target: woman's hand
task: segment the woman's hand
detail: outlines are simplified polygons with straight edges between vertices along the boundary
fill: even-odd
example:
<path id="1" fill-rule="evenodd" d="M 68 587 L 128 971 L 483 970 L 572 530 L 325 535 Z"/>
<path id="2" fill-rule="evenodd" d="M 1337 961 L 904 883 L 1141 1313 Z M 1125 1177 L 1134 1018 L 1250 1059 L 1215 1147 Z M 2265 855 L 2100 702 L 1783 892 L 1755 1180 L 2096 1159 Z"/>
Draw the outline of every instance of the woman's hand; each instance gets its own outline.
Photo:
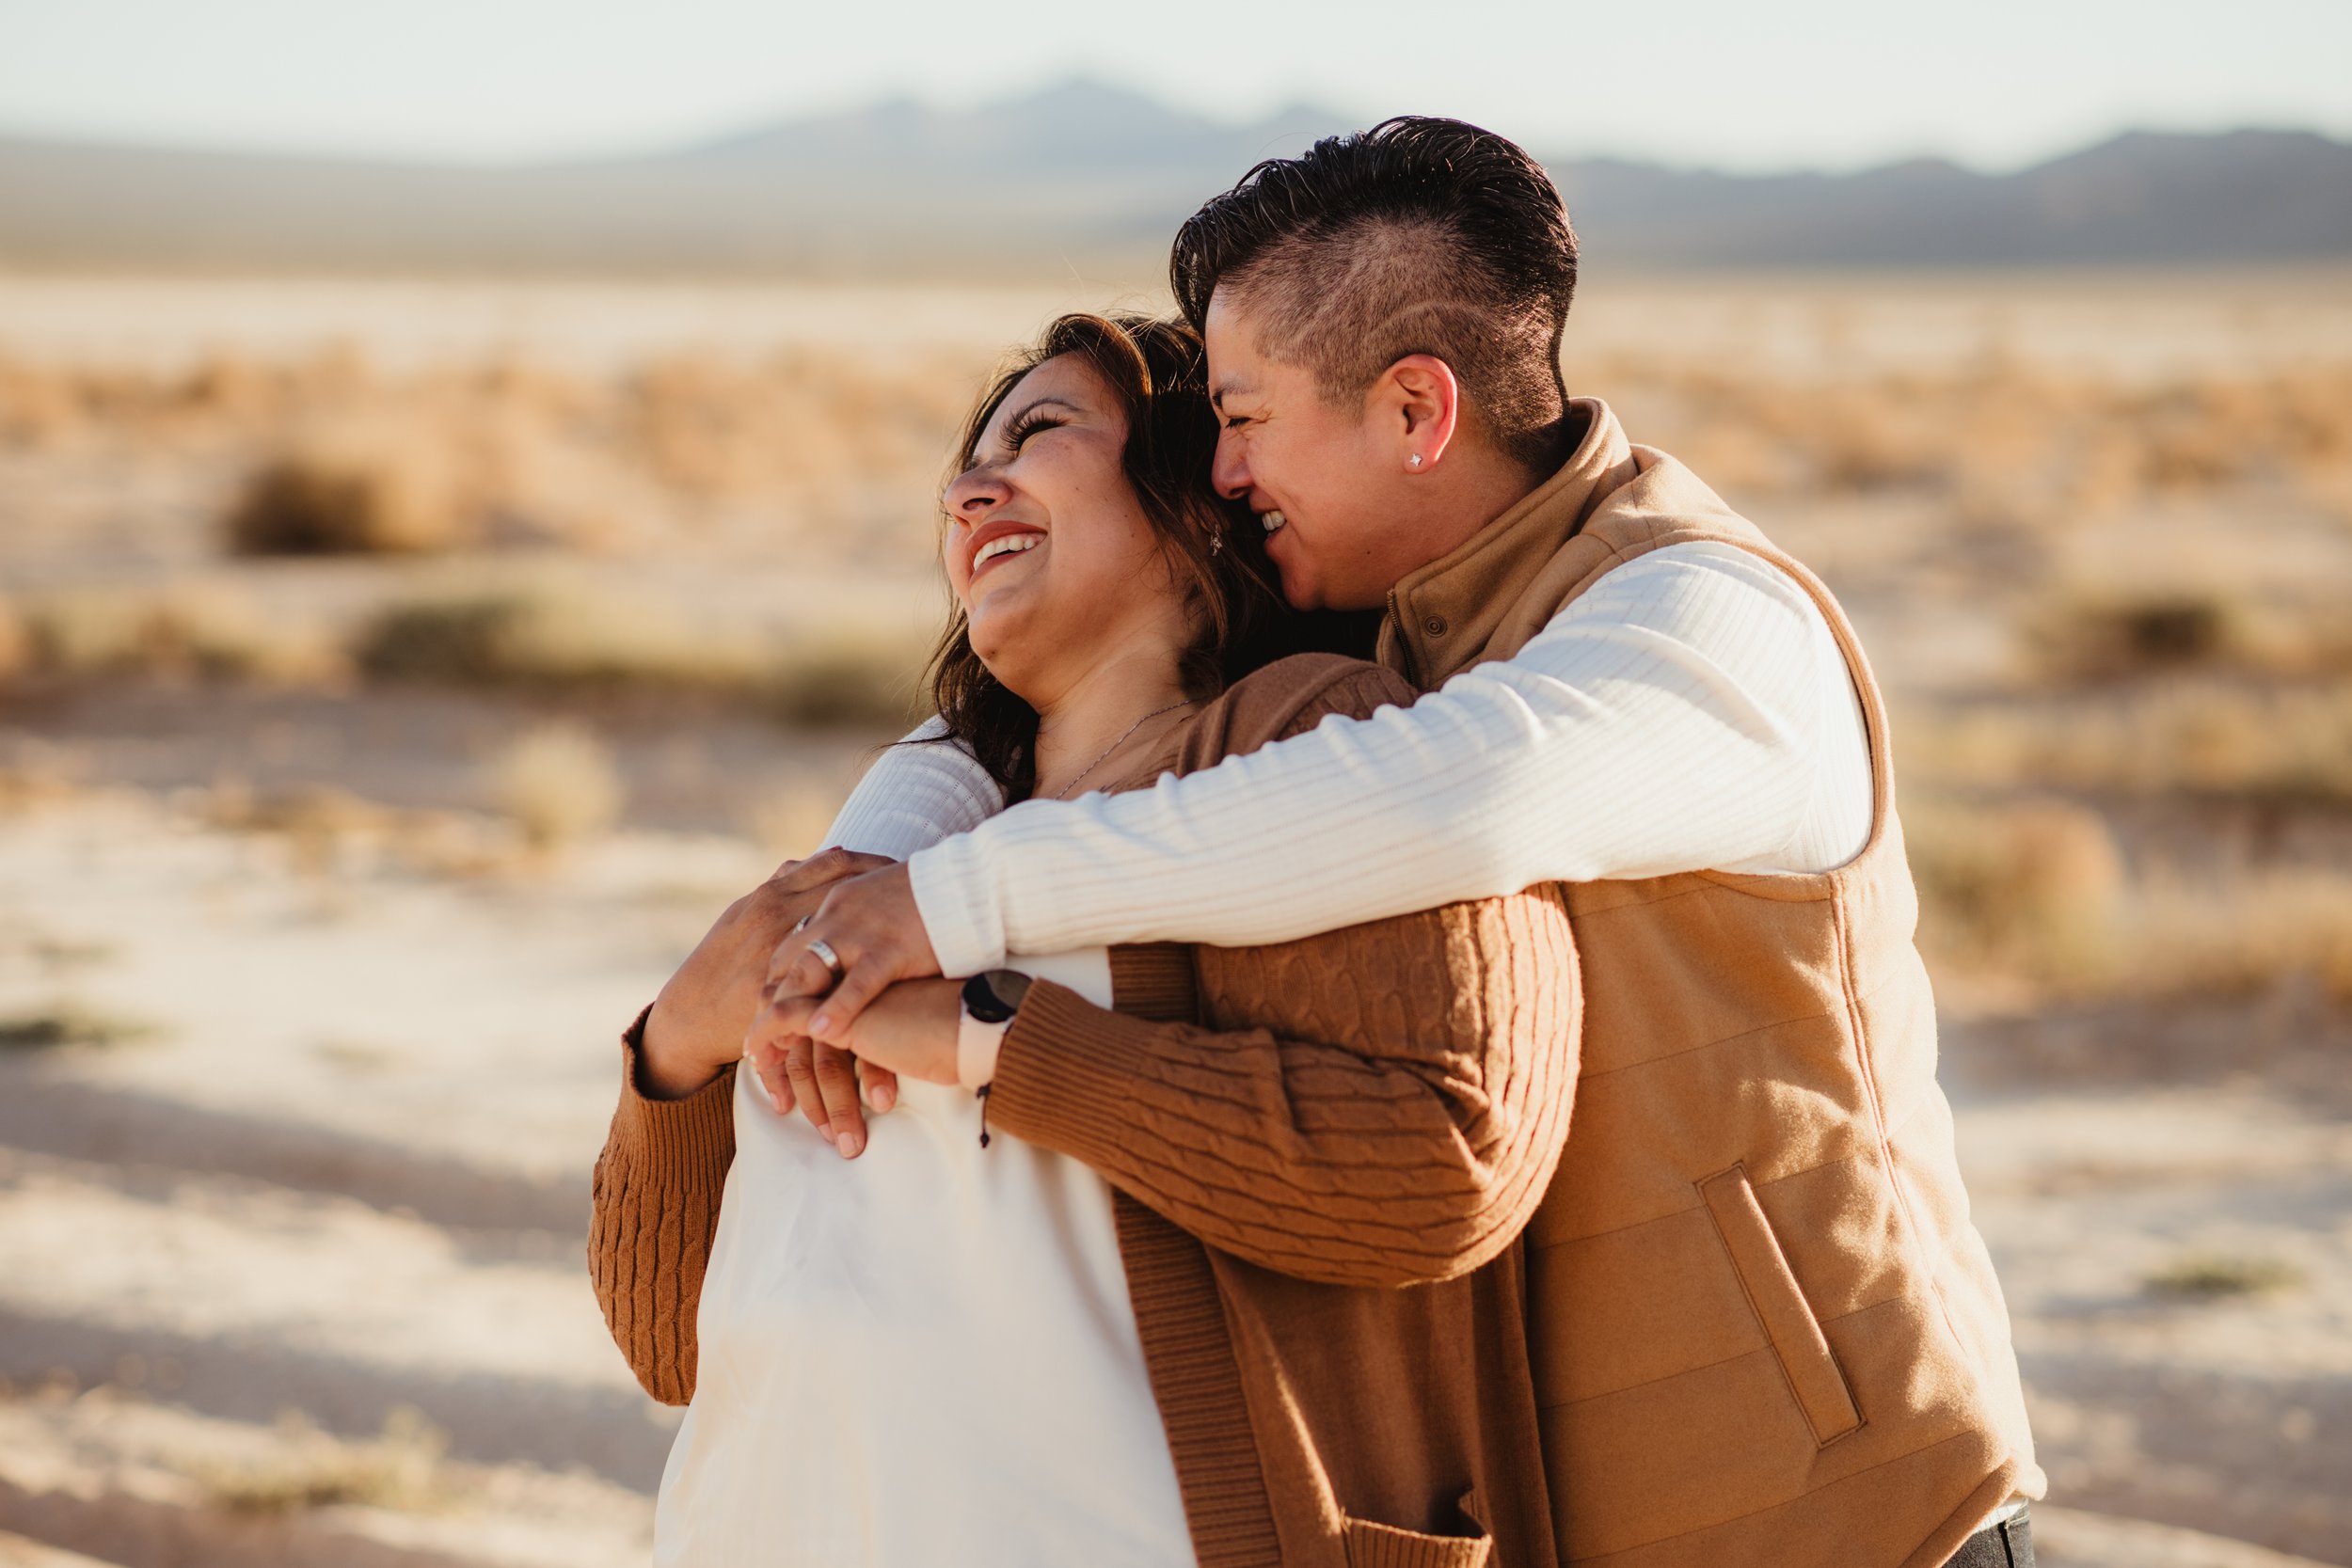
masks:
<path id="1" fill-rule="evenodd" d="M 660 992 L 645 1022 L 640 1057 L 641 1090 L 658 1099 L 679 1099 L 697 1091 L 743 1052 L 745 1028 L 760 1009 L 768 964 L 775 949 L 798 923 L 813 914 L 829 890 L 839 880 L 894 863 L 885 858 L 833 849 L 805 861 L 785 863 L 772 877 L 729 906 Z"/>
<path id="2" fill-rule="evenodd" d="M 934 978 L 898 983 L 885 990 L 843 1031 L 818 1047 L 830 1046 L 850 1053 L 868 1076 L 878 1071 L 940 1085 L 958 1083 L 958 1043 L 961 1019 L 961 981 Z M 806 1044 L 804 1026 L 809 999 L 785 998 L 766 1007 L 754 1026 L 749 1052 L 756 1061 L 782 1063 L 788 1044 Z"/>
<path id="3" fill-rule="evenodd" d="M 811 924 L 777 949 L 771 969 L 771 996 L 824 997 L 812 1021 L 815 1034 L 828 1039 L 847 1028 L 883 990 L 897 982 L 938 976 L 941 970 L 914 898 L 908 869 L 903 863 L 883 862 L 882 868 L 850 878 L 830 890 Z M 809 949 L 810 941 L 822 938 L 843 968 L 838 979 Z"/>
<path id="4" fill-rule="evenodd" d="M 794 1105 L 848 1157 L 853 1158 L 865 1146 L 866 1124 L 857 1091 L 856 1059 L 837 1043 L 810 1039 L 811 1014 L 821 1014 L 828 1039 L 844 1037 L 866 1006 L 892 981 L 936 976 L 939 967 L 918 916 L 904 864 L 883 862 L 830 888 L 814 920 L 789 932 L 775 949 L 768 970 L 770 1005 L 743 1040 L 743 1051 L 784 1110 Z M 895 1092 L 895 1075 L 881 1064 L 869 1064 L 866 1076 L 869 1095 L 884 1109 Z M 841 981 L 809 948 L 822 940 L 844 967 Z"/>

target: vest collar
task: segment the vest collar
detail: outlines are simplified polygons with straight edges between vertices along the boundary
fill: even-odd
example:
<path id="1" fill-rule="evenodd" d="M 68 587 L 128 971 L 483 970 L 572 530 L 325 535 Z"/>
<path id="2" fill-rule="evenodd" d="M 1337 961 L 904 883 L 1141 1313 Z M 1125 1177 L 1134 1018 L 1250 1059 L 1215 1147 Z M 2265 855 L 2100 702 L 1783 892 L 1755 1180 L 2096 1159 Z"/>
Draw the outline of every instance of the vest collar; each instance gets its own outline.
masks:
<path id="1" fill-rule="evenodd" d="M 1576 534 L 1605 498 L 1637 476 L 1633 451 L 1615 416 L 1600 399 L 1577 398 L 1569 404 L 1585 415 L 1586 432 L 1559 471 L 1450 553 L 1405 577 L 1391 592 L 1378 641 L 1377 658 L 1422 689 L 1432 689 L 1476 659 L 1523 585 Z"/>

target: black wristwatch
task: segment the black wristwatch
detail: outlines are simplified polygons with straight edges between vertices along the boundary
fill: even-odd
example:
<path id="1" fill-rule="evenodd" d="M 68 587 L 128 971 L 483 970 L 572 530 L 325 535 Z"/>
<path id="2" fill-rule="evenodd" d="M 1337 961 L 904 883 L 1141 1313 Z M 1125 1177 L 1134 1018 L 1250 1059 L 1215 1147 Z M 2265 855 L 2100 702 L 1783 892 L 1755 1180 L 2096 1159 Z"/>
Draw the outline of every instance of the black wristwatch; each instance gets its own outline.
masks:
<path id="1" fill-rule="evenodd" d="M 1003 1023 L 1012 1018 L 1032 984 L 1032 976 L 1009 969 L 998 969 L 973 975 L 965 982 L 961 991 L 961 1005 L 966 1014 L 976 1022 L 986 1024 Z"/>

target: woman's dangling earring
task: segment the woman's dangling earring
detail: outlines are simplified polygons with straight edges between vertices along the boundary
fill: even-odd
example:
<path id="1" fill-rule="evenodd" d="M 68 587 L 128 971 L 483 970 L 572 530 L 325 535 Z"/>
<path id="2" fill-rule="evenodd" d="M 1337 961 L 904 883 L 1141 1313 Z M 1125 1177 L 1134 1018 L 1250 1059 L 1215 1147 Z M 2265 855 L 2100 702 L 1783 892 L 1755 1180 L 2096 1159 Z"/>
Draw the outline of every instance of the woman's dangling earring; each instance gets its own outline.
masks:
<path id="1" fill-rule="evenodd" d="M 1209 553 L 1213 558 L 1221 552 L 1225 545 L 1225 530 L 1219 529 L 1213 531 Z"/>

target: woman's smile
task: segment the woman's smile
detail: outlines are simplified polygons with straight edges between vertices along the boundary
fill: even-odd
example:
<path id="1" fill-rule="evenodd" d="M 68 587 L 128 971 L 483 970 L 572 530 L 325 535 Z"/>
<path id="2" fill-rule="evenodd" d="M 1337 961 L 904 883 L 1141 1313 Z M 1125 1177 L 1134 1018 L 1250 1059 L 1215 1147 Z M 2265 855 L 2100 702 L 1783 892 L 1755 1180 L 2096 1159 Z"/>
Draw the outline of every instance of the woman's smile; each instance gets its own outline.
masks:
<path id="1" fill-rule="evenodd" d="M 964 542 L 967 560 L 967 582 L 976 582 L 986 568 L 1033 550 L 1046 541 L 1046 531 L 1032 525 L 1006 519 L 993 521 L 973 531 Z"/>

